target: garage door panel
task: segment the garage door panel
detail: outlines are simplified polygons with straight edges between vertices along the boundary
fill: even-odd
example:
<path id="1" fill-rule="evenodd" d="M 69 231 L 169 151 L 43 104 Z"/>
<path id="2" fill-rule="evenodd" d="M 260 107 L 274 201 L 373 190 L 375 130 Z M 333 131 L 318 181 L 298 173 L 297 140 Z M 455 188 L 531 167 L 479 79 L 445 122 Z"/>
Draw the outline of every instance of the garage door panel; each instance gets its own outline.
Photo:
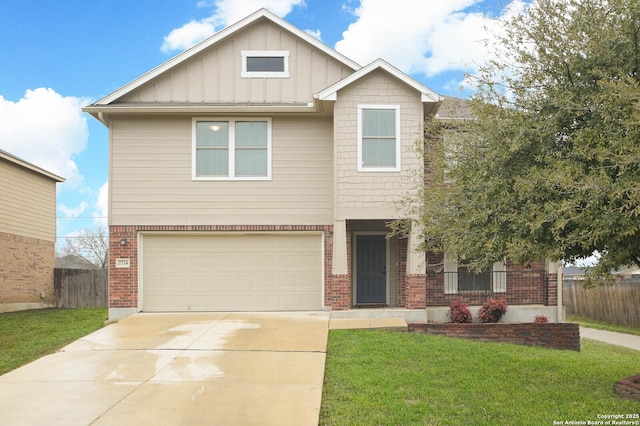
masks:
<path id="1" fill-rule="evenodd" d="M 219 311 L 316 310 L 322 308 L 322 279 L 323 273 L 322 236 L 318 234 L 213 234 L 183 235 L 169 234 L 143 235 L 142 276 L 143 311 Z"/>

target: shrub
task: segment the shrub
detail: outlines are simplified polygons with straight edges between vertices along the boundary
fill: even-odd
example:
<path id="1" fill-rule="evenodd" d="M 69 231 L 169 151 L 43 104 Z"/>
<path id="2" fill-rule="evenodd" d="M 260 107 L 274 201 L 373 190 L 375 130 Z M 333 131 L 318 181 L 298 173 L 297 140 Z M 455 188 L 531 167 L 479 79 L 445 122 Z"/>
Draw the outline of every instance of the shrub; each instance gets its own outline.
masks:
<path id="1" fill-rule="evenodd" d="M 538 323 L 543 324 L 541 323 L 546 323 L 549 321 L 547 317 L 544 315 L 537 315 L 535 318 L 534 323 Z"/>
<path id="2" fill-rule="evenodd" d="M 497 323 L 502 317 L 506 313 L 508 306 L 505 300 L 490 299 L 483 304 L 478 313 L 478 318 L 484 323 Z"/>
<path id="3" fill-rule="evenodd" d="M 467 303 L 457 300 L 453 300 L 450 305 L 450 309 L 448 314 L 453 323 L 472 323 L 472 316 L 471 312 L 468 307 Z"/>

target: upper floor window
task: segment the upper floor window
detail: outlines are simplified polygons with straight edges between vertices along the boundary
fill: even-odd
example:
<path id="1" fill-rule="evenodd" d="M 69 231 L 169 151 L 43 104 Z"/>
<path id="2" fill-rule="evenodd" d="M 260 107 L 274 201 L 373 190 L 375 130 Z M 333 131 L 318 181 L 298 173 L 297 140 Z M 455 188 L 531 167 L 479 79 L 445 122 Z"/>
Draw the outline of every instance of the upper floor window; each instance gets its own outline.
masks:
<path id="1" fill-rule="evenodd" d="M 358 171 L 400 171 L 400 105 L 358 105 Z"/>
<path id="2" fill-rule="evenodd" d="M 242 61 L 242 77 L 262 77 L 285 78 L 289 77 L 289 51 L 241 51 Z"/>
<path id="3" fill-rule="evenodd" d="M 193 179 L 200 180 L 227 180 L 231 179 L 246 180 L 271 180 L 271 120 L 267 118 L 240 118 L 236 119 L 222 118 L 220 119 L 193 119 L 193 159 Z"/>

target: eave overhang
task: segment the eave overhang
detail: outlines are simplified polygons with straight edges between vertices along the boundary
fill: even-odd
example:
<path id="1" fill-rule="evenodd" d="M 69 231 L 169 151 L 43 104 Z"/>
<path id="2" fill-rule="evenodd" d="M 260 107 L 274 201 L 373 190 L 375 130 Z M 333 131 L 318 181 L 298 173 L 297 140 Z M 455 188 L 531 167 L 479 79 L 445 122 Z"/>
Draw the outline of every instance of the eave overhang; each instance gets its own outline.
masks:
<path id="1" fill-rule="evenodd" d="M 106 114 L 112 115 L 137 113 L 135 114 L 185 114 L 189 115 L 200 114 L 204 115 L 217 114 L 262 113 L 268 114 L 287 113 L 317 113 L 321 112 L 320 103 L 314 100 L 314 102 L 306 103 L 206 103 L 123 103 L 107 105 L 99 105 L 95 104 L 82 108 L 83 112 L 86 112 L 99 119 Z"/>
<path id="2" fill-rule="evenodd" d="M 0 149 L 0 158 L 9 162 L 13 164 L 29 170 L 51 179 L 57 182 L 64 182 L 65 178 L 59 176 L 41 168 L 9 153 Z"/>

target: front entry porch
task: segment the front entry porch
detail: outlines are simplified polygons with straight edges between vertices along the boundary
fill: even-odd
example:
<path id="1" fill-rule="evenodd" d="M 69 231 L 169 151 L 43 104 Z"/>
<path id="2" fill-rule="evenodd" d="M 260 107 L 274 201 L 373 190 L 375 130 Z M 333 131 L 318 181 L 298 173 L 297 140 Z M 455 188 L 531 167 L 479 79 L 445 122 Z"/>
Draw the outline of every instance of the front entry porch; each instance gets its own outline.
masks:
<path id="1" fill-rule="evenodd" d="M 538 315 L 544 315 L 552 322 L 561 322 L 564 318 L 562 308 L 557 308 L 561 297 L 558 293 L 556 266 L 547 262 L 536 262 L 522 266 L 514 265 L 507 261 L 505 271 L 493 271 L 499 275 L 498 285 L 491 286 L 488 292 L 469 291 L 463 286 L 445 286 L 445 282 L 455 282 L 452 272 L 445 272 L 442 267 L 444 254 L 440 253 L 420 253 L 416 248 L 416 239 L 413 234 L 389 237 L 388 220 L 337 220 L 328 239 L 331 250 L 326 262 L 329 266 L 325 290 L 325 309 L 332 311 L 333 318 L 404 318 L 408 323 L 449 322 L 447 314 L 452 300 L 462 300 L 467 303 L 474 314 L 487 299 L 492 298 L 506 299 L 510 307 L 502 322 L 530 322 Z"/>
<path id="2" fill-rule="evenodd" d="M 328 293 L 331 310 L 362 309 L 406 308 L 413 309 L 426 307 L 424 299 L 424 256 L 411 249 L 411 237 L 389 236 L 390 230 L 387 225 L 392 219 L 363 220 L 365 219 L 337 221 L 334 227 L 334 239 L 332 262 L 332 286 Z M 417 283 L 422 288 L 417 291 L 411 287 Z M 341 303 L 334 303 L 335 298 Z"/>

